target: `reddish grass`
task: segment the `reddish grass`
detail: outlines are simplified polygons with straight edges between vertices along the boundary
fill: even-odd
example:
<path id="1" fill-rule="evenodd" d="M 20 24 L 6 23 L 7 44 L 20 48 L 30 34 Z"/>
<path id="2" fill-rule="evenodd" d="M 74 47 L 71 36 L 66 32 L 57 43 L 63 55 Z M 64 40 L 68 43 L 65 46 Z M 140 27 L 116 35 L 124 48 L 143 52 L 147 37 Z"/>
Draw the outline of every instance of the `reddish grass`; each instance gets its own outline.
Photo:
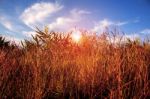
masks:
<path id="1" fill-rule="evenodd" d="M 68 35 L 64 35 L 53 32 L 43 31 L 38 30 L 37 32 L 38 34 L 34 37 L 32 41 L 25 41 L 23 48 L 4 48 L 0 50 L 0 98 L 3 99 L 13 98 L 26 99 L 90 99 L 148 99 L 150 96 L 150 46 L 149 42 L 144 42 L 136 40 L 134 41 L 127 41 L 123 43 L 118 42 L 114 44 L 115 43 L 110 43 L 107 37 L 110 37 L 110 35 L 103 34 L 98 36 L 93 34 L 89 36 L 87 33 L 83 33 L 83 37 L 81 43 L 77 44 L 72 41 L 69 34 Z"/>

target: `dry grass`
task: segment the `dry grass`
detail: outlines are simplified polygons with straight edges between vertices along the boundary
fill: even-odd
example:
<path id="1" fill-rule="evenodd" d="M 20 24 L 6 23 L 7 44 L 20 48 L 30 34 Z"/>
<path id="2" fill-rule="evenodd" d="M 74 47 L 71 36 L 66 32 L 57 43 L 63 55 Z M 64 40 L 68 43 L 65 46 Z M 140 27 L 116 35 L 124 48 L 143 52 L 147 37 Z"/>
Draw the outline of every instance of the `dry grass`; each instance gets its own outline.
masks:
<path id="1" fill-rule="evenodd" d="M 58 33 L 52 32 L 48 33 L 47 29 L 44 32 L 39 30 L 37 32 L 38 34 L 34 37 L 32 41 L 25 41 L 24 46 L 21 48 L 14 47 L 7 50 L 4 48 L 0 50 L 0 98 L 3 99 L 13 98 L 20 99 L 148 99 L 150 96 L 150 46 L 149 42 L 135 41 L 129 41 L 125 43 L 121 43 L 119 42 L 114 44 L 109 42 L 108 38 L 110 35 L 103 34 L 99 36 L 93 35 L 95 34 L 89 36 L 87 33 L 83 33 L 83 38 L 80 44 L 73 43 L 69 35 L 63 35 Z"/>

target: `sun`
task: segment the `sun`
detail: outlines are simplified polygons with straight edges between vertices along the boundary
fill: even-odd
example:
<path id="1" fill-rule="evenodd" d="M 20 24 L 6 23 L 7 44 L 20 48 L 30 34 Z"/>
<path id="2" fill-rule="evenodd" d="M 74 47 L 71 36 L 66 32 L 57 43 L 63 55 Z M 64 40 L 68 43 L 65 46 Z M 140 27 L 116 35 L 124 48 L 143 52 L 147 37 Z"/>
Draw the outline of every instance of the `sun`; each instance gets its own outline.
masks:
<path id="1" fill-rule="evenodd" d="M 74 42 L 79 43 L 80 39 L 81 41 L 82 36 L 80 31 L 74 31 L 73 33 L 72 31 L 71 37 Z"/>

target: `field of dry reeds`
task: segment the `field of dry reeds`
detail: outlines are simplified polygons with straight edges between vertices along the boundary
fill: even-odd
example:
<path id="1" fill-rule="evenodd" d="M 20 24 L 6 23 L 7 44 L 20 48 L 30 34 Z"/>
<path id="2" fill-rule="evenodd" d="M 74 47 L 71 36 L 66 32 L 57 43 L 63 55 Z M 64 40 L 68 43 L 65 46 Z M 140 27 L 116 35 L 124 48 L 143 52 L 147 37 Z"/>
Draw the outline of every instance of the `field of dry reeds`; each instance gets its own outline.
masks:
<path id="1" fill-rule="evenodd" d="M 70 37 L 70 33 L 63 34 L 55 32 L 50 32 L 46 29 L 43 31 L 37 29 L 37 35 L 31 40 L 25 40 L 22 44 L 22 46 L 13 45 L 4 41 L 1 37 L 0 42 L 0 99 L 146 99 L 150 98 L 150 41 L 143 41 L 138 39 L 134 40 L 129 39 L 125 41 L 120 37 L 119 42 L 118 39 L 118 35 L 117 38 L 110 33 L 103 33 L 100 35 L 93 34 L 89 35 L 88 33 L 84 32 L 82 34 L 82 39 L 79 44 L 72 42 L 72 39 Z M 117 42 L 112 42 L 116 39 L 117 39 Z"/>

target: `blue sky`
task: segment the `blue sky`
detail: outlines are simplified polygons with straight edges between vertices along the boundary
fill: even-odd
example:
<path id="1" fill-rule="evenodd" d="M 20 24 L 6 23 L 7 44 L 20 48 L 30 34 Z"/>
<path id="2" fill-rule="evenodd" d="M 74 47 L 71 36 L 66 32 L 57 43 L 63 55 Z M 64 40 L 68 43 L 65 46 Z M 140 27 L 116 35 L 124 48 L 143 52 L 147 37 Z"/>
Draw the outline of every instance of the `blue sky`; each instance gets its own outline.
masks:
<path id="1" fill-rule="evenodd" d="M 99 33 L 101 33 L 104 29 L 104 27 L 115 27 L 124 32 L 125 32 L 128 37 L 133 36 L 135 36 L 142 37 L 150 34 L 150 0 L 0 0 L 0 34 L 10 39 L 19 40 L 26 38 L 31 37 L 31 34 L 35 36 L 35 27 L 39 27 L 41 29 L 45 28 L 44 27 L 44 26 L 48 26 L 50 30 L 61 31 L 67 31 L 72 29 L 76 27 L 76 28 L 85 29 Z"/>

